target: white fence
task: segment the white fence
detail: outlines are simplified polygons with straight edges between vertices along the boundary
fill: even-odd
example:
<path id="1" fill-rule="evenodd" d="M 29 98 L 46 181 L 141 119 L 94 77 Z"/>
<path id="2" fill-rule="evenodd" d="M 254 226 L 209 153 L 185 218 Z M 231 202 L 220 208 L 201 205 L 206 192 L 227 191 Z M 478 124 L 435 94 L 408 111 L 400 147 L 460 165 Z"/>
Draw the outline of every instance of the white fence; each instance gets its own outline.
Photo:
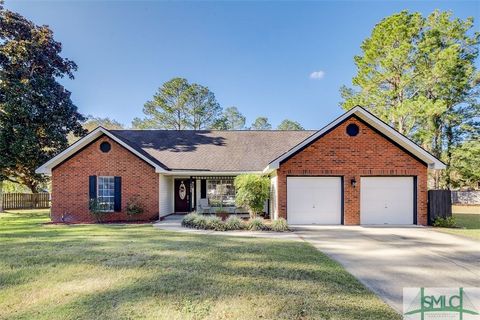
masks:
<path id="1" fill-rule="evenodd" d="M 476 190 L 478 191 L 452 191 L 452 204 L 469 205 L 480 205 L 480 191 Z"/>

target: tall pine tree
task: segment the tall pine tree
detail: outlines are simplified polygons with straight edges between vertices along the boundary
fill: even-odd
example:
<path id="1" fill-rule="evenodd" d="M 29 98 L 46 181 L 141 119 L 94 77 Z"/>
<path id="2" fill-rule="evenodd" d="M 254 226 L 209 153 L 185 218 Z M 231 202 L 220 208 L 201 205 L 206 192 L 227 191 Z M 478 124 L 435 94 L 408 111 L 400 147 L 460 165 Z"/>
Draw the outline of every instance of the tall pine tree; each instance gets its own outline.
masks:
<path id="1" fill-rule="evenodd" d="M 404 11 L 386 18 L 376 25 L 370 37 L 361 44 L 362 55 L 354 57 L 358 72 L 352 80 L 354 88 L 342 87 L 341 92 L 343 99 L 341 106 L 347 110 L 356 105 L 360 105 L 368 109 L 402 133 L 410 137 L 449 165 L 445 173 L 435 172 L 433 182 L 434 187 L 451 187 L 456 164 L 451 160 L 454 149 L 460 147 L 463 143 L 472 139 L 472 133 L 478 130 L 478 99 L 479 77 L 475 67 L 475 60 L 478 56 L 479 33 L 471 31 L 474 22 L 471 18 L 464 20 L 454 19 L 450 12 L 435 11 L 426 18 L 417 13 Z"/>

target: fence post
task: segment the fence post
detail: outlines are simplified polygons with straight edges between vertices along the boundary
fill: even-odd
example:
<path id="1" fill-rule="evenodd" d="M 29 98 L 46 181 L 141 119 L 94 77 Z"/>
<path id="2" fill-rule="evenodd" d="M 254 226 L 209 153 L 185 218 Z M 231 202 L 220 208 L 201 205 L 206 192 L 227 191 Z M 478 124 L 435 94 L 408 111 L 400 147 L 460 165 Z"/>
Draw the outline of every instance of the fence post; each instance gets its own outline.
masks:
<path id="1" fill-rule="evenodd" d="M 438 216 L 444 218 L 452 216 L 452 211 L 451 190 L 428 190 L 428 224 L 432 225 L 434 221 Z"/>

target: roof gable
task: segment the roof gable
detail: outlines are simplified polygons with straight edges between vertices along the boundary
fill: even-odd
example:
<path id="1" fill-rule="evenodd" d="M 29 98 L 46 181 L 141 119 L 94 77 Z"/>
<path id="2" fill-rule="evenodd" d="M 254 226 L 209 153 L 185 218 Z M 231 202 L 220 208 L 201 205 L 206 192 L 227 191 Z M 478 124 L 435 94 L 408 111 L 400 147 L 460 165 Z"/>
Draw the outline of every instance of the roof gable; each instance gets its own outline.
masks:
<path id="1" fill-rule="evenodd" d="M 269 172 L 279 168 L 280 164 L 288 159 L 328 133 L 342 123 L 351 117 L 354 116 L 368 125 L 383 136 L 418 160 L 428 165 L 429 169 L 445 169 L 445 164 L 427 151 L 419 146 L 411 140 L 397 131 L 369 112 L 361 107 L 357 106 L 342 115 L 311 136 L 289 150 L 272 161 L 270 163 L 262 172 Z"/>
<path id="2" fill-rule="evenodd" d="M 102 127 L 98 127 L 84 137 L 80 139 L 38 168 L 37 168 L 35 172 L 41 174 L 51 174 L 51 170 L 58 165 L 71 157 L 104 134 L 124 147 L 131 152 L 154 167 L 156 172 L 165 172 L 166 170 L 162 164 L 143 152 L 136 149 L 121 139 L 114 135 L 106 129 Z"/>

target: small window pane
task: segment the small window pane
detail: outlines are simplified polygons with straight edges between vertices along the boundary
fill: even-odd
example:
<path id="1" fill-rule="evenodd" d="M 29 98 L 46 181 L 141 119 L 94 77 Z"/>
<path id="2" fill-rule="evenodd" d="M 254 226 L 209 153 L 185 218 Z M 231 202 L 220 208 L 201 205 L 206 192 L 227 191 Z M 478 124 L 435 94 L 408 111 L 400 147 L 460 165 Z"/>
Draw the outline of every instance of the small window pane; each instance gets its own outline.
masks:
<path id="1" fill-rule="evenodd" d="M 98 181 L 97 196 L 99 204 L 103 209 L 103 211 L 110 212 L 114 211 L 114 177 L 108 177 L 102 176 L 98 177 Z"/>

